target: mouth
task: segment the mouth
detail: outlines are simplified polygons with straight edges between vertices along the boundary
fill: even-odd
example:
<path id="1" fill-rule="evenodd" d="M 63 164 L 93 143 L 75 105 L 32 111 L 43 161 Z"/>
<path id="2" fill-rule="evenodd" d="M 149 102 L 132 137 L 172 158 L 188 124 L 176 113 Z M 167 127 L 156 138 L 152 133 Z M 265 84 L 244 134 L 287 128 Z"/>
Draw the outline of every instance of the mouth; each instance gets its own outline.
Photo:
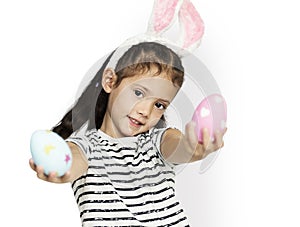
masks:
<path id="1" fill-rule="evenodd" d="M 145 124 L 136 119 L 129 116 L 128 115 L 130 125 L 135 126 L 133 127 L 138 127 L 143 125 Z"/>

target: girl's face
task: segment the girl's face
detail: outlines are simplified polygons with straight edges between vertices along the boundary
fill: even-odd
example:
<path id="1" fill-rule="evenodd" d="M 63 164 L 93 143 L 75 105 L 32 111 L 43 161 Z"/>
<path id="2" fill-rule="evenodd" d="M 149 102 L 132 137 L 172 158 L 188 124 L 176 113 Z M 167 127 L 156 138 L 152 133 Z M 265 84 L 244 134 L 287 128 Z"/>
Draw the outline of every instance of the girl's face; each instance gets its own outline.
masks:
<path id="1" fill-rule="evenodd" d="M 166 109 L 175 96 L 179 89 L 179 87 L 173 84 L 171 80 L 169 80 L 166 74 L 162 73 L 158 76 L 153 76 L 153 70 L 150 70 L 149 72 L 143 75 L 139 75 L 126 78 L 123 79 L 118 87 L 114 87 L 107 84 L 102 87 L 110 94 L 106 112 L 101 129 L 103 131 L 107 134 L 115 138 L 122 137 L 133 136 L 147 131 L 156 125 L 164 113 Z M 108 80 L 106 77 L 106 83 Z"/>

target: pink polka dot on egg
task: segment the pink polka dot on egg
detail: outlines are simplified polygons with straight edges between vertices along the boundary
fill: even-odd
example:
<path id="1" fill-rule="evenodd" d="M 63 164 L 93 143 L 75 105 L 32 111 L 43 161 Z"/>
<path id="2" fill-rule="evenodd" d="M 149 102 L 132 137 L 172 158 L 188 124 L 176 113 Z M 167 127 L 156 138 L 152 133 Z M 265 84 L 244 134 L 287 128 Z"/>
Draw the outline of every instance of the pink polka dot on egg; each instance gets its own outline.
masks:
<path id="1" fill-rule="evenodd" d="M 217 130 L 221 132 L 225 129 L 226 125 L 227 117 L 227 108 L 225 100 L 220 94 L 212 94 L 203 99 L 197 107 L 193 115 L 192 119 L 196 124 L 196 131 L 198 139 L 200 143 L 203 141 L 202 137 L 202 132 L 203 128 L 207 128 L 209 131 L 210 137 L 213 141 L 214 139 L 214 134 Z"/>

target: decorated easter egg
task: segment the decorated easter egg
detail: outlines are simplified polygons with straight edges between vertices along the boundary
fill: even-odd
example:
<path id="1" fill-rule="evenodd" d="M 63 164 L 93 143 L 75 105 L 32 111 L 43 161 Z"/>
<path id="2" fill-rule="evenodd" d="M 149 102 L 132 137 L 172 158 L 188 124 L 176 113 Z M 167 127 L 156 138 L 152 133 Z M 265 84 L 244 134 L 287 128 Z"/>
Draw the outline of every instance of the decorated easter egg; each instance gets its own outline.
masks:
<path id="1" fill-rule="evenodd" d="M 217 130 L 221 132 L 225 129 L 226 125 L 227 117 L 227 109 L 225 99 L 219 94 L 212 94 L 207 97 L 201 101 L 199 105 L 197 107 L 193 115 L 192 119 L 196 124 L 196 131 L 199 143 L 200 142 L 202 142 L 202 132 L 203 128 L 207 128 L 209 131 L 210 137 L 213 142 L 214 138 L 214 134 Z"/>
<path id="2" fill-rule="evenodd" d="M 35 164 L 43 167 L 45 174 L 49 174 L 51 172 L 56 172 L 58 176 L 62 176 L 68 171 L 71 166 L 72 159 L 72 155 L 71 151 L 69 147 L 62 137 L 55 133 L 51 131 L 47 130 L 37 130 L 32 134 L 30 144 L 31 153 Z"/>

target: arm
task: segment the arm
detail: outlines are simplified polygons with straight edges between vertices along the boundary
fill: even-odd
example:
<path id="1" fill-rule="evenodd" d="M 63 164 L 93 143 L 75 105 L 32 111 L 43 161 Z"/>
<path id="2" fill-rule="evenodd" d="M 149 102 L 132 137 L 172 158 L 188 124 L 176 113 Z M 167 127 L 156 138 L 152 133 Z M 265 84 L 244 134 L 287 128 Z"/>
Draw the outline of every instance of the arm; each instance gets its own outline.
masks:
<path id="1" fill-rule="evenodd" d="M 57 177 L 55 172 L 52 172 L 48 175 L 44 175 L 44 171 L 42 166 L 36 166 L 33 161 L 31 158 L 29 162 L 32 169 L 37 173 L 37 177 L 43 180 L 54 183 L 64 183 L 71 182 L 78 178 L 79 177 L 86 171 L 88 167 L 88 163 L 80 148 L 76 145 L 73 143 L 68 142 L 68 144 L 71 150 L 72 154 L 72 164 L 70 169 L 65 175 L 61 177 Z"/>
<path id="2" fill-rule="evenodd" d="M 170 162 L 178 164 L 192 162 L 200 160 L 204 158 L 209 154 L 219 149 L 224 146 L 223 139 L 223 135 L 225 134 L 226 130 L 222 133 L 216 132 L 214 137 L 216 138 L 214 142 L 211 141 L 209 137 L 209 133 L 207 129 L 203 129 L 203 143 L 199 143 L 195 131 L 195 125 L 192 121 L 186 125 L 186 133 L 185 135 L 176 129 L 168 129 L 164 134 L 162 138 L 161 145 L 161 151 L 164 158 Z"/>

